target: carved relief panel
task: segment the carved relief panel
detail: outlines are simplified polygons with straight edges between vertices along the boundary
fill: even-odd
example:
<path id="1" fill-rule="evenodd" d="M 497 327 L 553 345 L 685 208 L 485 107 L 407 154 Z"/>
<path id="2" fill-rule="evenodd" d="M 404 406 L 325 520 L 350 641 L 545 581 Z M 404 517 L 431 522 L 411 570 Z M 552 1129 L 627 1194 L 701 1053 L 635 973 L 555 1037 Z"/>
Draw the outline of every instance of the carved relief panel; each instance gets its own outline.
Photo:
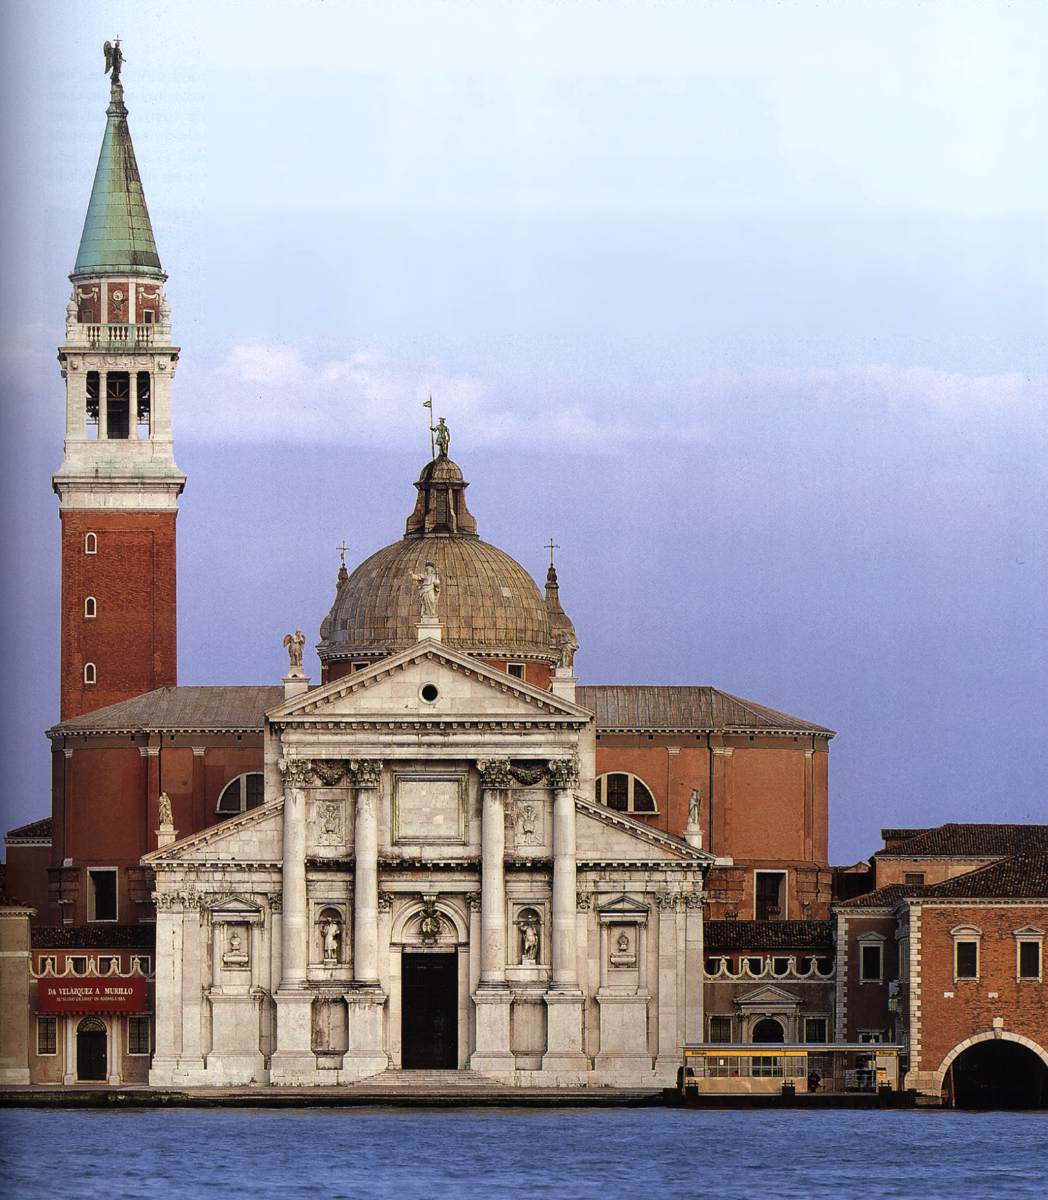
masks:
<path id="1" fill-rule="evenodd" d="M 341 789 L 315 789 L 311 795 L 309 822 L 309 845 L 321 856 L 339 856 L 345 853 L 352 840 L 352 807 L 348 802 L 347 793 Z"/>
<path id="2" fill-rule="evenodd" d="M 75 293 L 77 308 L 77 319 L 80 323 L 97 324 L 101 322 L 101 289 L 98 283 L 75 285 Z"/>
<path id="3" fill-rule="evenodd" d="M 107 297 L 107 322 L 111 324 L 123 324 L 129 321 L 129 287 L 126 281 L 108 283 L 106 287 Z"/>

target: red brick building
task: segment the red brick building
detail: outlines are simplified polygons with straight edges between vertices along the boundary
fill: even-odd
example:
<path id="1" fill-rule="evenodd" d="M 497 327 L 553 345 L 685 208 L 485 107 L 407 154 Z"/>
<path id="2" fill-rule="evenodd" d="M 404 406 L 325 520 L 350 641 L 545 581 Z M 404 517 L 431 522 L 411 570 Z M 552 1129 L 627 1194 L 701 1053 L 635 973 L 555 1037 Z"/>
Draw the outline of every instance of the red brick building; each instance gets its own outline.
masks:
<path id="1" fill-rule="evenodd" d="M 1044 964 L 1044 943 L 1048 930 L 1048 826 L 947 825 L 932 830 L 886 831 L 886 849 L 874 856 L 878 875 L 904 875 L 904 881 L 891 881 L 869 893 L 836 906 L 837 978 L 837 1039 L 897 1042 L 904 1047 L 904 1085 L 927 1097 L 964 1105 L 997 1104 L 1029 1107 L 1048 1104 L 1048 985 Z M 920 874 L 937 882 L 918 882 Z"/>

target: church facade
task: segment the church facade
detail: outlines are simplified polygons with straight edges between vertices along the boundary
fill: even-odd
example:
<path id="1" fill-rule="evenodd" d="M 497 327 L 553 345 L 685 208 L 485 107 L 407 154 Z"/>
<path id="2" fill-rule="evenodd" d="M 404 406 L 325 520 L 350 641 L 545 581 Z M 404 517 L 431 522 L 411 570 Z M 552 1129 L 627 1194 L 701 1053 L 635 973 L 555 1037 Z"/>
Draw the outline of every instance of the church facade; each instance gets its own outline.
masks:
<path id="1" fill-rule="evenodd" d="M 146 856 L 157 882 L 157 1041 L 150 1081 L 155 1084 L 347 1083 L 393 1068 L 469 1069 L 515 1084 L 673 1083 L 683 1042 L 702 1035 L 702 895 L 712 856 L 686 841 L 649 828 L 594 802 L 593 716 L 571 701 L 515 679 L 429 637 L 360 671 L 291 698 L 266 717 L 266 797 L 260 808 Z"/>

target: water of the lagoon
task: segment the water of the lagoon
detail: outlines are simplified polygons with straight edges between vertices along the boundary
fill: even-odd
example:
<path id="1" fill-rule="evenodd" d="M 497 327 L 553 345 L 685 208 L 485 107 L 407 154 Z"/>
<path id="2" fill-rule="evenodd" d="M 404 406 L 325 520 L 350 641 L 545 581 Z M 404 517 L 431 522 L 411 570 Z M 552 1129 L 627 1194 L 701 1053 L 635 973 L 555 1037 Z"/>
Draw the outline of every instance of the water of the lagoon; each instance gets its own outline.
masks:
<path id="1" fill-rule="evenodd" d="M 6 1200 L 189 1197 L 384 1200 L 499 1200 L 503 1198 L 590 1200 L 687 1198 L 797 1200 L 810 1197 L 1000 1200 L 1048 1195 L 1048 1114 L 866 1111 L 526 1110 L 349 1109 L 343 1110 L 151 1110 L 120 1112 L 23 1109 L 0 1112 L 0 1195 Z"/>

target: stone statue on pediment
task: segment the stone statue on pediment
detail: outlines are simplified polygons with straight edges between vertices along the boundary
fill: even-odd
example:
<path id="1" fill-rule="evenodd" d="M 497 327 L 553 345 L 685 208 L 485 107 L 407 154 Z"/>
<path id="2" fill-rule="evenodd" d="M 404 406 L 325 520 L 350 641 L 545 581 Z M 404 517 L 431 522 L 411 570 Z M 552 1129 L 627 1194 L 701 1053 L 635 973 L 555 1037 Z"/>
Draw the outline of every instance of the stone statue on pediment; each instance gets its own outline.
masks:
<path id="1" fill-rule="evenodd" d="M 421 609 L 421 615 L 423 619 L 435 617 L 437 613 L 437 605 L 441 588 L 441 579 L 432 562 L 427 562 L 423 573 L 412 573 L 411 577 L 417 586 L 417 594 Z"/>

